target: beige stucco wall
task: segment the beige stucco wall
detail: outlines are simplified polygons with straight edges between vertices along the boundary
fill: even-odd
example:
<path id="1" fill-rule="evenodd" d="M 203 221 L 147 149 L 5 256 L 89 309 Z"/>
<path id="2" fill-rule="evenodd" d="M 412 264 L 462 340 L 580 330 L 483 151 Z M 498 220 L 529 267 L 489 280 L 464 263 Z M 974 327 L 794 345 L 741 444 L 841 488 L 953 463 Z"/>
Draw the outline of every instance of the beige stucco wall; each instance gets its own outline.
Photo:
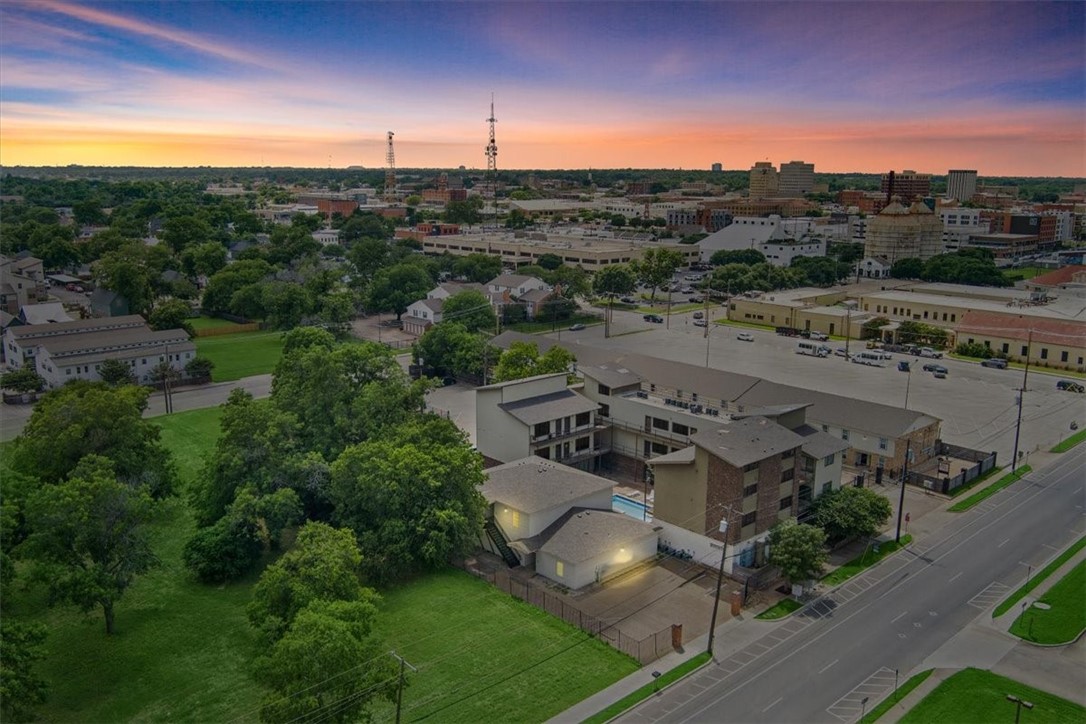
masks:
<path id="1" fill-rule="evenodd" d="M 655 492 L 653 513 L 654 519 L 665 521 L 690 530 L 704 530 L 707 493 L 708 465 L 708 453 L 700 448 L 696 448 L 694 462 L 690 464 L 665 464 L 654 466 L 654 488 Z"/>
<path id="2" fill-rule="evenodd" d="M 572 589 L 578 589 L 617 574 L 654 557 L 657 552 L 658 535 L 654 531 L 641 539 L 621 547 L 617 550 L 600 551 L 597 555 L 587 560 L 576 563 L 564 562 L 563 576 L 557 576 L 557 558 L 540 550 L 536 558 L 536 573 L 563 584 Z"/>

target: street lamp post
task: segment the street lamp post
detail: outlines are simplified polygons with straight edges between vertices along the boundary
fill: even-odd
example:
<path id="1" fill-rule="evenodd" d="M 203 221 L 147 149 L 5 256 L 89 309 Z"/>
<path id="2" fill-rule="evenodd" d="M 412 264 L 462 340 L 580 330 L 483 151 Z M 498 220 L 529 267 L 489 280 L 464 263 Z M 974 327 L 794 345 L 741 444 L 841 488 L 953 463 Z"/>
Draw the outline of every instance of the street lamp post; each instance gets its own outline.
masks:
<path id="1" fill-rule="evenodd" d="M 1016 696 L 1008 694 L 1006 697 L 1008 701 L 1016 704 L 1016 713 L 1015 724 L 1019 724 L 1020 720 L 1021 711 L 1023 707 L 1032 710 L 1034 706 L 1032 702 L 1025 701 Z"/>
<path id="2" fill-rule="evenodd" d="M 713 608 L 707 648 L 707 652 L 712 658 L 715 635 L 716 622 L 719 604 L 726 557 L 728 522 L 725 517 L 719 524 L 719 530 L 723 535 L 722 549 Z"/>

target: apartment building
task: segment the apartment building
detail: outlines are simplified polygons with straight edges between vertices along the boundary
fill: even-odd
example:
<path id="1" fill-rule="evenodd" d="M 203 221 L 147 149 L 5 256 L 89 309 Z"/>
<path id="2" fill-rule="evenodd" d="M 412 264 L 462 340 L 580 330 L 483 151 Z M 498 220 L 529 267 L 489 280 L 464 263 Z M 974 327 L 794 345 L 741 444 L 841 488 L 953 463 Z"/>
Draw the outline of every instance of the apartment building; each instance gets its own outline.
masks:
<path id="1" fill-rule="evenodd" d="M 930 196 L 931 182 L 931 175 L 918 173 L 912 170 L 904 170 L 900 172 L 892 171 L 882 175 L 880 189 L 883 194 L 889 194 L 898 195 L 903 199 L 910 202 L 915 199 Z"/>

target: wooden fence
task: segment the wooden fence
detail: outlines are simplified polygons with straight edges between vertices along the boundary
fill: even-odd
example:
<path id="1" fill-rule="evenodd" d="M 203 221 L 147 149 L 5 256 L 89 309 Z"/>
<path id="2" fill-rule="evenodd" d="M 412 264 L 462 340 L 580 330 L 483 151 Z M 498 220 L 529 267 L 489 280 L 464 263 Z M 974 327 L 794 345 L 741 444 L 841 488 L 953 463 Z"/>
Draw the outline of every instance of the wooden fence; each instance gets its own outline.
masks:
<path id="1" fill-rule="evenodd" d="M 234 324 L 220 327 L 202 328 L 195 330 L 196 337 L 207 337 L 234 334 L 245 332 L 259 331 L 261 328 L 261 324 L 256 322 L 241 324 Z"/>

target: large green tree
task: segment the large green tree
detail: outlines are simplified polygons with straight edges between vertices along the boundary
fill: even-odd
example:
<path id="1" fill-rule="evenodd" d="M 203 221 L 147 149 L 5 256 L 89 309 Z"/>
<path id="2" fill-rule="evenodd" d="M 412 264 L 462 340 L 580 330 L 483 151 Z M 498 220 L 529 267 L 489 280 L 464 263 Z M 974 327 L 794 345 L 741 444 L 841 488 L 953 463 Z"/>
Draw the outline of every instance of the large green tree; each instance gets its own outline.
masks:
<path id="1" fill-rule="evenodd" d="M 114 633 L 114 606 L 136 577 L 158 564 L 151 549 L 145 526 L 152 513 L 153 501 L 146 491 L 123 483 L 114 476 L 111 460 L 91 455 L 82 461 L 69 480 L 41 487 L 27 502 L 27 519 L 31 533 L 23 544 L 25 555 L 33 561 L 35 577 L 47 584 L 51 602 L 71 603 L 84 611 L 102 608 L 107 635 Z"/>
<path id="2" fill-rule="evenodd" d="M 191 277 L 202 276 L 209 277 L 227 266 L 227 249 L 219 242 L 206 242 L 191 246 L 185 249 L 181 256 L 182 269 Z"/>
<path id="3" fill-rule="evenodd" d="M 547 352 L 541 355 L 536 344 L 532 342 L 514 342 L 502 354 L 493 376 L 495 382 L 502 382 L 550 373 L 567 372 L 576 360 L 575 356 L 567 350 L 556 345 L 551 347 Z"/>
<path id="4" fill-rule="evenodd" d="M 683 263 L 682 255 L 674 250 L 662 248 L 650 248 L 645 250 L 641 259 L 632 261 L 630 267 L 640 283 L 650 288 L 650 296 L 654 301 L 656 291 L 658 287 L 668 281 Z"/>
<path id="5" fill-rule="evenodd" d="M 188 248 L 208 241 L 212 235 L 212 229 L 205 219 L 195 215 L 181 215 L 167 219 L 158 233 L 158 237 L 172 249 L 175 253 L 180 254 Z"/>
<path id="6" fill-rule="evenodd" d="M 394 312 L 398 320 L 410 304 L 424 298 L 429 290 L 433 288 L 433 279 L 420 265 L 409 263 L 402 263 L 392 267 L 379 270 L 371 283 L 368 294 L 368 307 L 373 310 Z"/>
<path id="7" fill-rule="evenodd" d="M 45 658 L 44 643 L 48 632 L 43 624 L 29 624 L 14 620 L 9 614 L 0 619 L 0 718 L 7 722 L 38 721 L 35 708 L 46 700 L 48 685 L 35 669 L 35 663 Z"/>
<path id="8" fill-rule="evenodd" d="M 194 331 L 189 320 L 192 315 L 192 307 L 186 302 L 174 298 L 157 303 L 148 316 L 148 323 L 151 328 L 157 331 L 175 329 L 184 329 L 190 337 L 194 336 Z"/>
<path id="9" fill-rule="evenodd" d="M 470 332 L 476 332 L 482 330 L 494 330 L 496 323 L 496 316 L 488 298 L 481 292 L 473 290 L 466 290 L 449 296 L 443 303 L 441 313 L 443 322 L 448 321 L 456 322 L 462 325 Z"/>
<path id="10" fill-rule="evenodd" d="M 415 360 L 421 360 L 428 368 L 432 368 L 442 375 L 459 375 L 463 374 L 476 375 L 481 373 L 484 350 L 487 341 L 481 336 L 467 331 L 462 324 L 454 321 L 444 321 L 428 330 L 414 345 L 413 355 Z"/>
<path id="11" fill-rule="evenodd" d="M 485 284 L 502 273 L 502 261 L 499 257 L 487 254 L 473 253 L 465 256 L 455 258 L 452 267 L 452 273 L 458 278 L 474 283 Z"/>
<path id="12" fill-rule="evenodd" d="M 124 297 L 128 302 L 130 310 L 134 313 L 142 313 L 150 307 L 154 296 L 152 285 L 152 271 L 148 263 L 146 248 L 137 242 L 108 253 L 101 257 L 92 267 L 95 280 L 99 285 Z"/>
<path id="13" fill-rule="evenodd" d="M 889 500 L 870 489 L 850 486 L 835 490 L 820 496 L 815 503 L 816 509 L 814 522 L 825 531 L 830 540 L 837 541 L 855 538 L 867 538 L 875 535 L 890 518 L 892 510 Z"/>
<path id="14" fill-rule="evenodd" d="M 203 295 L 203 306 L 206 313 L 215 314 L 230 311 L 231 301 L 235 293 L 242 288 L 260 281 L 272 273 L 272 268 L 268 263 L 262 260 L 245 260 L 235 262 L 211 276 Z"/>
<path id="15" fill-rule="evenodd" d="M 474 544 L 483 521 L 484 502 L 478 489 L 484 480 L 480 456 L 470 449 L 463 437 L 454 444 L 407 437 L 410 432 L 361 443 L 346 449 L 332 466 L 331 498 L 335 507 L 334 520 L 356 532 L 363 554 L 363 568 L 371 581 L 386 581 L 403 577 L 420 570 L 434 569 L 447 564 L 450 557 L 467 551 Z"/>
<path id="16" fill-rule="evenodd" d="M 4 373 L 0 377 L 0 387 L 18 392 L 37 392 L 44 389 L 46 382 L 36 371 L 32 365 L 28 364 Z"/>
<path id="17" fill-rule="evenodd" d="M 806 524 L 798 524 L 790 518 L 775 526 L 770 533 L 770 562 L 778 567 L 785 578 L 792 584 L 818 578 L 828 557 L 825 547 L 826 533 L 818 527 Z"/>
<path id="18" fill-rule="evenodd" d="M 743 264 L 749 266 L 766 262 L 766 256 L 762 253 L 754 248 L 733 250 L 723 249 L 714 252 L 710 258 L 709 263 L 713 266 L 722 266 L 730 264 Z"/>
<path id="19" fill-rule="evenodd" d="M 613 303 L 614 297 L 628 294 L 633 292 L 637 283 L 635 274 L 630 267 L 620 264 L 607 266 L 595 273 L 592 279 L 592 287 L 597 294 L 608 296 Z"/>

